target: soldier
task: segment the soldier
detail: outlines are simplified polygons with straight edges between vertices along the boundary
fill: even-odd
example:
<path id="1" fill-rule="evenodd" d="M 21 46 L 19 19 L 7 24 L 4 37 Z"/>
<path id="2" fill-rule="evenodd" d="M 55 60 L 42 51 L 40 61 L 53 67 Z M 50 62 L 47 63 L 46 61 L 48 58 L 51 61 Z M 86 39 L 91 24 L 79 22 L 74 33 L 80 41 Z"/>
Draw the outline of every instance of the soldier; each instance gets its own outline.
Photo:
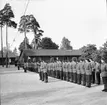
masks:
<path id="1" fill-rule="evenodd" d="M 100 82 L 100 76 L 101 70 L 101 66 L 99 61 L 96 61 L 95 64 L 95 68 L 96 80 L 96 84 L 98 84 L 99 86 Z"/>
<path id="2" fill-rule="evenodd" d="M 77 83 L 77 75 L 76 66 L 77 62 L 76 64 L 77 60 L 77 58 L 75 57 L 72 58 L 72 63 L 73 75 L 73 82 L 76 83 Z"/>
<path id="3" fill-rule="evenodd" d="M 41 67 L 41 63 L 40 60 L 37 64 L 39 76 L 39 79 L 42 80 L 41 70 L 42 68 Z"/>
<path id="4" fill-rule="evenodd" d="M 86 74 L 84 66 L 85 62 L 84 64 L 84 59 L 80 59 L 80 66 L 81 78 L 81 83 L 84 87 L 86 84 Z"/>
<path id="5" fill-rule="evenodd" d="M 57 71 L 57 78 L 60 79 L 59 72 L 59 59 L 56 63 Z"/>
<path id="6" fill-rule="evenodd" d="M 50 75 L 52 78 L 52 60 L 50 63 Z"/>
<path id="7" fill-rule="evenodd" d="M 101 91 L 107 92 L 107 62 L 106 62 L 103 60 L 101 60 L 101 76 L 103 81 L 104 87 L 105 88 Z"/>
<path id="8" fill-rule="evenodd" d="M 70 69 L 69 67 L 70 71 L 69 70 L 70 73 L 70 81 L 73 82 L 73 72 L 72 61 L 70 63 Z"/>
<path id="9" fill-rule="evenodd" d="M 64 60 L 62 65 L 63 71 L 63 80 L 66 80 L 66 76 L 65 67 L 65 62 Z"/>
<path id="10" fill-rule="evenodd" d="M 44 60 L 43 63 L 43 69 L 44 81 L 46 84 L 48 81 L 48 77 L 47 68 L 47 64 Z"/>
<path id="11" fill-rule="evenodd" d="M 43 65 L 44 67 L 43 61 L 41 61 L 40 68 L 40 72 L 41 80 L 44 81 L 44 77 L 43 70 Z"/>
<path id="12" fill-rule="evenodd" d="M 53 61 L 52 66 L 52 77 L 56 78 L 56 63 L 57 62 Z"/>
<path id="13" fill-rule="evenodd" d="M 60 79 L 63 80 L 63 74 L 62 63 L 63 62 L 59 61 L 59 71 Z"/>
<path id="14" fill-rule="evenodd" d="M 66 59 L 65 65 L 65 69 L 66 77 L 66 81 L 68 81 L 68 61 Z"/>
<path id="15" fill-rule="evenodd" d="M 26 62 L 28 61 L 24 62 L 24 71 L 26 74 L 28 66 L 28 62 Z"/>
<path id="16" fill-rule="evenodd" d="M 68 81 L 71 81 L 71 63 L 72 62 L 68 61 Z"/>
<path id="17" fill-rule="evenodd" d="M 48 74 L 50 77 L 50 69 L 51 71 L 50 67 L 50 63 L 49 61 L 47 65 L 48 69 Z"/>
<path id="18" fill-rule="evenodd" d="M 80 84 L 81 84 L 81 77 L 80 66 L 81 62 L 80 64 L 80 58 L 79 58 L 76 66 L 77 74 L 77 83 Z"/>
<path id="19" fill-rule="evenodd" d="M 55 78 L 58 78 L 58 74 L 56 73 L 58 73 L 58 69 L 57 60 L 55 60 L 54 65 L 55 74 Z"/>
<path id="20" fill-rule="evenodd" d="M 92 72 L 92 82 L 94 85 L 95 81 L 95 63 L 91 58 L 90 60 Z"/>
<path id="21" fill-rule="evenodd" d="M 91 77 L 92 73 L 91 64 L 88 58 L 87 60 L 86 58 L 84 66 L 86 74 L 86 87 L 89 87 L 90 89 L 91 85 Z"/>

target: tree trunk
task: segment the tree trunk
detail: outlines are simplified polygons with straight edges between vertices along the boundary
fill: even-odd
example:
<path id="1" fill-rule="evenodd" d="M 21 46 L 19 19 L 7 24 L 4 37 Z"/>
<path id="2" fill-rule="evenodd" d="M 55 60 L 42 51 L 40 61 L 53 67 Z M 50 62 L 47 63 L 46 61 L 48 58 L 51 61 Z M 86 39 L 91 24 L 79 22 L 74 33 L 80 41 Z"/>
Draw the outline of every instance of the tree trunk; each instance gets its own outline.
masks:
<path id="1" fill-rule="evenodd" d="M 4 67 L 4 63 L 3 56 L 3 42 L 2 29 L 2 25 L 1 27 L 1 50 L 2 62 L 2 67 Z"/>
<path id="2" fill-rule="evenodd" d="M 6 56 L 6 68 L 8 68 L 8 27 L 6 23 L 6 45 L 7 49 Z"/>
<path id="3" fill-rule="evenodd" d="M 26 37 L 26 31 L 24 32 L 25 38 L 25 49 L 27 49 Z"/>

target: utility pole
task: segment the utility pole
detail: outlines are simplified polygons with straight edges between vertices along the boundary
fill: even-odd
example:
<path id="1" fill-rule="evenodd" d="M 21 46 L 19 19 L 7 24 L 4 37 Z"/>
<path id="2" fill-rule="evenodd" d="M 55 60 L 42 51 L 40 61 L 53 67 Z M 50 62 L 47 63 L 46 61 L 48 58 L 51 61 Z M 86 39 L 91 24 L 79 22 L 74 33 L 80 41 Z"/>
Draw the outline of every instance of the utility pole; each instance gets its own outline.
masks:
<path id="1" fill-rule="evenodd" d="M 2 24 L 1 26 L 1 50 L 2 62 L 2 67 L 4 67 L 4 63 L 3 54 L 3 43 L 2 30 Z"/>
<path id="2" fill-rule="evenodd" d="M 26 41 L 27 43 L 26 38 L 27 38 L 26 35 L 26 29 L 24 33 L 25 37 L 25 42 L 24 40 L 25 44 L 25 49 L 27 49 L 27 46 L 26 43 L 27 45 Z"/>
<path id="3" fill-rule="evenodd" d="M 6 23 L 6 45 L 7 49 L 6 56 L 6 68 L 8 68 L 8 27 Z"/>

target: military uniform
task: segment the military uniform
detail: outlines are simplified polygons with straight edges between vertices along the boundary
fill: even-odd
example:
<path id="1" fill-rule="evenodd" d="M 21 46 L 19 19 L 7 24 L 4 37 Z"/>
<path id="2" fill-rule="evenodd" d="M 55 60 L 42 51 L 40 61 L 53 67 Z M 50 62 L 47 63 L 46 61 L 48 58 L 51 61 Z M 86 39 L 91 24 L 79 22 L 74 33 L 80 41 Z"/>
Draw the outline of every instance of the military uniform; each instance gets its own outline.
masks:
<path id="1" fill-rule="evenodd" d="M 96 61 L 95 68 L 96 80 L 96 84 L 98 84 L 99 86 L 100 82 L 100 76 L 101 68 L 99 63 L 97 62 Z"/>
<path id="2" fill-rule="evenodd" d="M 38 67 L 38 71 L 40 80 L 42 80 L 42 76 L 41 71 L 42 67 L 41 69 L 41 63 L 40 61 L 37 65 Z"/>
<path id="3" fill-rule="evenodd" d="M 68 62 L 65 62 L 65 67 L 66 77 L 66 81 L 68 81 Z"/>
<path id="4" fill-rule="evenodd" d="M 28 67 L 28 62 L 24 62 L 24 71 L 26 74 Z"/>
<path id="5" fill-rule="evenodd" d="M 62 63 L 63 62 L 59 61 L 59 73 L 60 77 L 59 77 L 62 81 L 63 79 L 63 72 L 62 67 Z"/>
<path id="6" fill-rule="evenodd" d="M 80 84 L 81 84 L 81 77 L 80 64 L 82 63 L 78 62 L 76 66 L 77 74 L 77 83 Z"/>
<path id="7" fill-rule="evenodd" d="M 94 85 L 95 81 L 95 62 L 93 61 L 89 62 L 91 63 L 92 75 L 92 82 Z"/>
<path id="8" fill-rule="evenodd" d="M 66 71 L 64 70 L 66 70 L 65 66 L 65 62 L 63 62 L 63 80 L 66 80 Z"/>
<path id="9" fill-rule="evenodd" d="M 92 73 L 91 64 L 90 62 L 86 61 L 84 65 L 86 74 L 86 85 L 87 87 L 91 87 L 91 79 L 92 81 L 91 77 Z"/>
<path id="10" fill-rule="evenodd" d="M 70 62 L 70 81 L 73 82 L 73 64 L 74 63 Z"/>
<path id="11" fill-rule="evenodd" d="M 41 72 L 40 70 L 41 75 L 40 73 L 41 77 L 41 80 L 44 81 L 44 73 L 43 72 L 44 64 L 42 60 L 40 68 Z"/>
<path id="12" fill-rule="evenodd" d="M 73 74 L 73 82 L 76 83 L 77 83 L 77 75 L 76 66 L 76 62 L 72 61 Z"/>
<path id="13" fill-rule="evenodd" d="M 86 84 L 86 74 L 84 66 L 85 63 L 82 61 L 81 60 L 80 65 L 81 77 L 81 83 L 84 87 Z"/>
<path id="14" fill-rule="evenodd" d="M 68 65 L 67 69 L 68 67 L 68 81 L 71 81 L 71 62 L 69 60 Z"/>
<path id="15" fill-rule="evenodd" d="M 104 87 L 105 88 L 101 91 L 103 91 L 107 92 L 107 63 L 102 63 L 101 66 L 101 76 L 103 81 Z"/>
<path id="16" fill-rule="evenodd" d="M 47 83 L 48 82 L 48 78 L 47 67 L 47 63 L 45 62 L 43 62 L 43 73 L 44 77 L 43 75 L 44 79 L 44 82 Z"/>

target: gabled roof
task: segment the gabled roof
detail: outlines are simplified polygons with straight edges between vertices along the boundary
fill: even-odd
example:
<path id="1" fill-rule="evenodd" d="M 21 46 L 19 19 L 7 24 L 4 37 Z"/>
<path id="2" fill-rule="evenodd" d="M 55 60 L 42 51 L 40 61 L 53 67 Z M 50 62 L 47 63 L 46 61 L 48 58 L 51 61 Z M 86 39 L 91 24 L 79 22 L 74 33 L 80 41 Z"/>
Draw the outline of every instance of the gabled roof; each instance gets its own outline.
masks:
<path id="1" fill-rule="evenodd" d="M 11 58 L 15 58 L 16 56 L 14 53 L 10 52 L 8 52 L 8 57 Z M 6 58 L 6 53 L 3 53 L 3 58 Z M 2 55 L 0 51 L 0 58 L 2 58 Z"/>
<path id="2" fill-rule="evenodd" d="M 80 56 L 82 52 L 80 51 L 82 50 L 61 50 L 47 49 L 40 49 L 36 50 L 32 49 L 27 49 L 29 50 L 24 50 L 24 52 L 23 53 L 27 56 Z"/>

